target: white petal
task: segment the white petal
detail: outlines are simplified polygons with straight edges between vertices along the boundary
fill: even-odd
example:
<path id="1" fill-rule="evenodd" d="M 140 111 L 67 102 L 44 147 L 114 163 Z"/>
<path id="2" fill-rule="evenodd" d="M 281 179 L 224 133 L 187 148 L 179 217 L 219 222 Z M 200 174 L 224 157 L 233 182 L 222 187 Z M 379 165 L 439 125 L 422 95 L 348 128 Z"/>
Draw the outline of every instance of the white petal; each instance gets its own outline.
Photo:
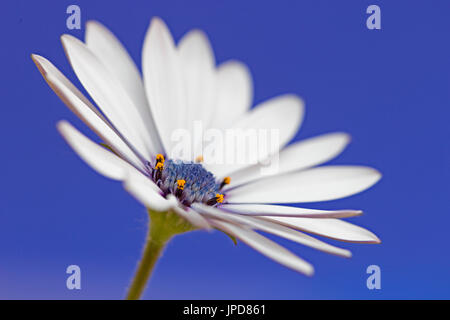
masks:
<path id="1" fill-rule="evenodd" d="M 151 108 L 153 117 L 155 121 L 167 154 L 170 155 L 171 147 L 177 142 L 172 140 L 172 136 L 178 129 L 187 129 L 184 124 L 187 110 L 179 58 L 173 39 L 167 27 L 161 19 L 157 18 L 153 18 L 145 38 L 142 56 L 144 83 Z"/>
<path id="2" fill-rule="evenodd" d="M 299 128 L 304 116 L 304 102 L 298 97 L 291 94 L 286 94 L 271 99 L 258 105 L 236 123 L 233 127 L 236 128 L 250 128 L 266 130 L 271 129 L 278 129 L 280 132 L 280 148 L 287 144 L 293 137 Z"/>
<path id="3" fill-rule="evenodd" d="M 115 180 L 128 180 L 132 178 L 133 180 L 146 185 L 153 190 L 154 194 L 160 192 L 160 189 L 146 176 L 127 162 L 123 160 L 111 152 L 100 146 L 85 136 L 65 120 L 58 122 L 57 127 L 62 136 L 80 157 L 96 171 L 105 176 Z"/>
<path id="4" fill-rule="evenodd" d="M 265 165 L 259 164 L 246 168 L 232 174 L 231 179 L 234 186 L 238 185 L 276 174 L 280 174 L 292 171 L 296 171 L 319 165 L 330 160 L 340 154 L 348 144 L 350 140 L 350 135 L 343 133 L 330 133 L 298 142 L 288 146 L 279 152 L 278 159 L 275 155 L 264 161 Z M 272 170 L 269 165 L 273 168 Z"/>
<path id="5" fill-rule="evenodd" d="M 36 55 L 32 55 L 33 60 L 49 85 L 67 106 L 73 112 L 84 122 L 118 154 L 138 168 L 143 168 L 143 163 L 130 148 L 108 122 L 82 93 L 48 60 L 43 57 Z"/>
<path id="6" fill-rule="evenodd" d="M 276 216 L 295 217 L 318 218 L 344 218 L 356 216 L 363 214 L 361 210 L 332 210 L 334 211 L 325 210 L 309 209 L 290 206 L 259 204 L 221 204 L 221 209 L 244 215 L 261 216 Z"/>
<path id="7" fill-rule="evenodd" d="M 323 201 L 338 199 L 358 193 L 370 187 L 380 179 L 381 175 L 377 170 L 371 168 L 360 166 L 325 166 L 303 171 L 297 172 L 261 179 L 234 189 L 227 193 L 230 203 L 293 203 Z"/>
<path id="8" fill-rule="evenodd" d="M 269 221 L 274 221 L 296 229 L 334 239 L 343 241 L 363 243 L 381 243 L 380 239 L 373 233 L 363 228 L 338 219 L 315 219 L 291 217 L 264 217 L 260 219 L 265 219 Z"/>
<path id="9" fill-rule="evenodd" d="M 253 87 L 252 78 L 249 70 L 246 65 L 238 61 L 232 60 L 221 64 L 217 70 L 217 94 L 215 106 L 214 115 L 211 120 L 210 127 L 215 129 L 232 127 L 233 123 L 246 113 L 249 109 L 252 103 L 253 97 Z"/>
<path id="10" fill-rule="evenodd" d="M 209 215 L 214 218 L 224 220 L 236 224 L 247 225 L 248 227 L 270 233 L 307 246 L 329 253 L 345 257 L 351 257 L 351 252 L 347 250 L 333 246 L 312 237 L 279 224 L 266 220 L 248 216 L 244 216 L 223 212 L 219 209 L 202 205 L 196 205 L 199 209 L 207 215 Z"/>
<path id="11" fill-rule="evenodd" d="M 151 143 L 150 137 L 135 107 L 125 91 L 106 68 L 91 51 L 87 48 L 85 44 L 70 35 L 63 35 L 61 39 L 67 55 L 74 70 L 83 85 L 109 120 L 130 143 L 143 155 L 148 159 L 152 156 Z"/>
<path id="12" fill-rule="evenodd" d="M 249 229 L 241 227 L 222 221 L 216 220 L 212 220 L 211 223 L 218 228 L 234 236 L 254 249 L 266 256 L 285 266 L 309 276 L 313 275 L 314 271 L 312 265 L 292 253 L 274 242 Z"/>
<path id="13" fill-rule="evenodd" d="M 127 175 L 124 180 L 132 180 L 138 183 L 147 185 L 147 187 L 153 189 L 153 191 L 159 194 L 161 193 L 161 190 L 148 176 L 137 170 L 128 170 Z M 173 201 L 174 205 L 177 203 Z"/>
<path id="14" fill-rule="evenodd" d="M 270 155 L 276 153 L 288 143 L 293 137 L 297 131 L 303 119 L 304 109 L 302 100 L 294 95 L 288 94 L 273 98 L 257 106 L 241 118 L 237 122 L 228 132 L 233 132 L 241 137 L 247 132 L 256 134 L 257 141 L 255 146 L 257 147 L 256 153 L 250 146 L 242 147 L 240 143 L 236 143 L 236 139 L 225 139 L 225 146 L 224 154 L 228 156 L 231 155 L 237 160 L 239 155 L 245 161 L 236 161 L 232 164 L 215 164 L 205 156 L 205 162 L 212 171 L 219 177 L 223 177 L 228 175 L 232 172 L 254 164 L 254 160 L 259 161 L 265 159 Z"/>
<path id="15" fill-rule="evenodd" d="M 122 180 L 127 176 L 126 162 L 121 159 L 109 151 L 95 143 L 82 134 L 70 124 L 66 121 L 60 121 L 57 125 L 58 130 L 67 142 L 77 153 L 84 161 L 101 174 L 112 179 L 118 180 Z"/>
<path id="16" fill-rule="evenodd" d="M 158 193 L 160 190 L 150 179 L 146 177 L 127 163 L 112 153 L 101 147 L 86 137 L 66 121 L 60 121 L 57 126 L 59 131 L 72 148 L 76 151 L 81 158 L 97 171 L 107 177 L 112 179 L 124 181 L 124 188 L 138 200 L 151 209 L 158 211 L 165 211 L 171 208 L 175 205 L 173 201 L 169 201 L 165 199 Z"/>
<path id="17" fill-rule="evenodd" d="M 126 91 L 134 106 L 137 110 L 139 115 L 144 121 L 144 123 L 152 140 L 152 144 L 154 152 L 162 153 L 161 145 L 151 113 L 140 74 L 134 62 L 124 47 L 116 37 L 104 26 L 96 21 L 89 21 L 86 25 L 86 32 L 85 39 L 87 47 L 94 53 Z"/>
<path id="18" fill-rule="evenodd" d="M 214 104 L 216 93 L 215 79 L 216 81 L 215 68 L 215 61 L 213 52 L 206 34 L 199 30 L 192 30 L 183 37 L 180 42 L 178 48 L 183 74 L 183 78 L 186 96 L 186 105 L 187 109 L 186 120 L 186 126 L 191 133 L 194 133 L 194 121 L 206 130 L 215 111 Z M 199 141 L 194 141 L 195 154 L 201 154 L 199 148 L 202 136 L 198 134 Z"/>
<path id="19" fill-rule="evenodd" d="M 140 202 L 148 208 L 160 212 L 169 210 L 175 206 L 173 201 L 167 200 L 163 197 L 155 190 L 153 182 L 149 179 L 141 179 L 138 175 L 134 174 L 130 174 L 124 181 L 124 188 L 134 197 Z"/>
<path id="20" fill-rule="evenodd" d="M 204 217 L 194 210 L 190 208 L 182 208 L 179 206 L 174 206 L 172 209 L 183 218 L 189 222 L 194 226 L 198 227 L 198 228 L 210 230 L 211 229 L 211 225 L 209 223 Z M 172 198 L 175 200 L 173 201 L 178 201 L 175 197 L 171 196 L 168 198 Z"/>

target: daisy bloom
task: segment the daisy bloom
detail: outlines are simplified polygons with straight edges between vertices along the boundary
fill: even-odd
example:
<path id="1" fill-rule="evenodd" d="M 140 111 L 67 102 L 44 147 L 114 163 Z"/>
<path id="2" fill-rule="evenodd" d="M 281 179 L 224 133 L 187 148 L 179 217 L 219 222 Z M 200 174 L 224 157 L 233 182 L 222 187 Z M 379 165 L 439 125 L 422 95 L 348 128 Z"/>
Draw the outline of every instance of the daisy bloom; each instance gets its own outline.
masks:
<path id="1" fill-rule="evenodd" d="M 288 145 L 302 122 L 304 111 L 302 100 L 295 95 L 287 94 L 273 98 L 250 109 L 252 101 L 252 79 L 246 66 L 238 61 L 229 61 L 216 66 L 214 55 L 206 35 L 200 30 L 191 30 L 176 45 L 164 21 L 154 17 L 145 37 L 142 54 L 142 76 L 127 52 L 114 35 L 98 22 L 87 22 L 85 43 L 67 34 L 61 37 L 63 46 L 74 72 L 99 109 L 87 98 L 46 58 L 33 54 L 32 58 L 48 84 L 71 110 L 101 138 L 102 144 L 94 143 L 66 121 L 60 121 L 57 125 L 59 132 L 80 157 L 102 175 L 122 182 L 125 189 L 148 209 L 151 223 L 142 258 L 128 292 L 127 298 L 136 299 L 141 296 L 154 265 L 168 240 L 177 234 L 193 230 L 220 230 L 283 265 L 307 275 L 312 275 L 314 270 L 311 264 L 256 231 L 273 234 L 325 252 L 345 257 L 351 257 L 350 251 L 329 244 L 309 235 L 313 234 L 341 241 L 363 243 L 380 243 L 379 239 L 372 232 L 340 219 L 360 215 L 361 210 L 318 210 L 290 206 L 285 204 L 324 201 L 347 197 L 369 188 L 381 178 L 380 173 L 374 169 L 362 166 L 317 166 L 335 157 L 346 147 L 350 139 L 346 133 L 330 133 Z M 259 151 L 255 161 L 216 162 L 203 144 L 204 137 L 194 134 L 198 123 L 206 130 L 215 129 L 219 133 L 241 129 L 268 130 L 276 133 L 277 145 Z M 180 143 L 173 135 L 177 132 L 187 133 L 193 140 L 188 148 L 193 154 L 179 153 Z M 246 147 L 239 151 L 230 142 L 221 143 L 222 154 L 228 156 L 237 153 L 251 156 L 256 154 Z M 277 160 L 276 170 L 267 170 L 265 163 Z"/>

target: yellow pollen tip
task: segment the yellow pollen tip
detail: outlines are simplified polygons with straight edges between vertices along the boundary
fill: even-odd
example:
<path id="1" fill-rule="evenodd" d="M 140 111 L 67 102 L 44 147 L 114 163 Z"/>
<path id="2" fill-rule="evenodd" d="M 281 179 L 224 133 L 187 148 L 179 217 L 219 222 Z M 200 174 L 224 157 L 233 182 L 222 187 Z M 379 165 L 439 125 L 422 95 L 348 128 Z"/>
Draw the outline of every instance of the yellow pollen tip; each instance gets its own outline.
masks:
<path id="1" fill-rule="evenodd" d="M 158 162 L 164 163 L 165 159 L 163 155 L 161 154 L 157 154 L 156 159 L 157 162 L 160 163 Z"/>
<path id="2" fill-rule="evenodd" d="M 198 163 L 204 162 L 203 161 L 203 156 L 200 155 L 196 157 L 195 161 Z"/>
<path id="3" fill-rule="evenodd" d="M 181 190 L 182 190 L 184 189 L 185 181 L 186 180 L 177 180 L 177 188 Z"/>
<path id="4" fill-rule="evenodd" d="M 217 203 L 222 203 L 224 200 L 224 195 L 222 194 L 216 194 L 216 199 Z"/>
<path id="5" fill-rule="evenodd" d="M 155 169 L 158 170 L 162 170 L 164 166 L 165 165 L 161 162 L 159 162 L 155 165 Z"/>
<path id="6" fill-rule="evenodd" d="M 230 177 L 226 177 L 223 179 L 223 183 L 227 185 L 230 184 L 231 180 L 231 178 Z"/>

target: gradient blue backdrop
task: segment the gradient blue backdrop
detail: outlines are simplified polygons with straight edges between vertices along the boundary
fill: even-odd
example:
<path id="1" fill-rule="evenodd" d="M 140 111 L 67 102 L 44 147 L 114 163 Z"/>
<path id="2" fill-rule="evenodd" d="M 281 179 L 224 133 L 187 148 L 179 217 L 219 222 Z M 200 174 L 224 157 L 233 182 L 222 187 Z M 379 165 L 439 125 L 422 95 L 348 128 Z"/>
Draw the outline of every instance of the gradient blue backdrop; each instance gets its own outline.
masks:
<path id="1" fill-rule="evenodd" d="M 380 245 L 343 244 L 354 252 L 352 260 L 335 257 L 286 241 L 280 242 L 316 265 L 316 276 L 309 278 L 282 267 L 242 244 L 236 246 L 222 233 L 197 232 L 177 237 L 166 249 L 144 298 L 243 299 L 339 299 L 450 298 L 449 214 L 450 52 L 450 3 L 446 1 L 240 1 L 233 0 L 183 1 L 3 1 L 0 13 L 1 51 L 0 101 L 1 172 L 0 195 L 0 298 L 59 298 L 63 299 L 122 298 L 141 252 L 147 222 L 144 208 L 123 191 L 120 183 L 108 181 L 85 165 L 65 143 L 54 128 L 58 120 L 67 119 L 92 136 L 86 128 L 63 104 L 46 84 L 30 59 L 31 52 L 41 54 L 53 61 L 73 82 L 78 83 L 65 57 L 58 37 L 65 32 L 83 38 L 84 30 L 66 30 L 66 6 L 77 3 L 81 8 L 83 25 L 89 19 L 99 20 L 115 32 L 139 64 L 142 41 L 151 17 L 160 16 L 166 20 L 176 39 L 193 27 L 204 29 L 212 41 L 218 62 L 237 57 L 248 64 L 254 77 L 256 103 L 287 91 L 299 94 L 306 102 L 306 119 L 295 140 L 333 131 L 347 131 L 353 136 L 353 142 L 333 164 L 366 164 L 379 169 L 384 175 L 382 181 L 367 192 L 334 202 L 311 204 L 314 208 L 363 208 L 366 214 L 351 220 L 376 232 L 384 242 Z M 377 3 L 382 9 L 382 30 L 369 31 L 365 25 L 366 7 Z M 82 290 L 66 290 L 66 266 L 78 264 L 82 271 Z M 378 264 L 382 271 L 382 289 L 371 291 L 366 288 L 366 266 Z"/>

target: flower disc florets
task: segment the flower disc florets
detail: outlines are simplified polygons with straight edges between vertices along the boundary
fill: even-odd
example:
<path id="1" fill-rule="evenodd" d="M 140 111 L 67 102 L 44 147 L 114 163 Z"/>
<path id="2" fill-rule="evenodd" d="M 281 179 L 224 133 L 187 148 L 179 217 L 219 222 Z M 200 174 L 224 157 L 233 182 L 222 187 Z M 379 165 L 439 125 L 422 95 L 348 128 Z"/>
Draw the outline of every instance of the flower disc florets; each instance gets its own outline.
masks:
<path id="1" fill-rule="evenodd" d="M 150 173 L 153 180 L 160 188 L 165 195 L 172 194 L 176 196 L 182 204 L 188 206 L 195 202 L 199 202 L 211 205 L 215 205 L 224 201 L 224 195 L 219 192 L 224 185 L 229 183 L 229 177 L 225 178 L 223 182 L 217 182 L 213 174 L 204 168 L 202 164 L 186 161 L 166 159 L 160 154 L 156 156 L 154 168 L 149 168 Z"/>

